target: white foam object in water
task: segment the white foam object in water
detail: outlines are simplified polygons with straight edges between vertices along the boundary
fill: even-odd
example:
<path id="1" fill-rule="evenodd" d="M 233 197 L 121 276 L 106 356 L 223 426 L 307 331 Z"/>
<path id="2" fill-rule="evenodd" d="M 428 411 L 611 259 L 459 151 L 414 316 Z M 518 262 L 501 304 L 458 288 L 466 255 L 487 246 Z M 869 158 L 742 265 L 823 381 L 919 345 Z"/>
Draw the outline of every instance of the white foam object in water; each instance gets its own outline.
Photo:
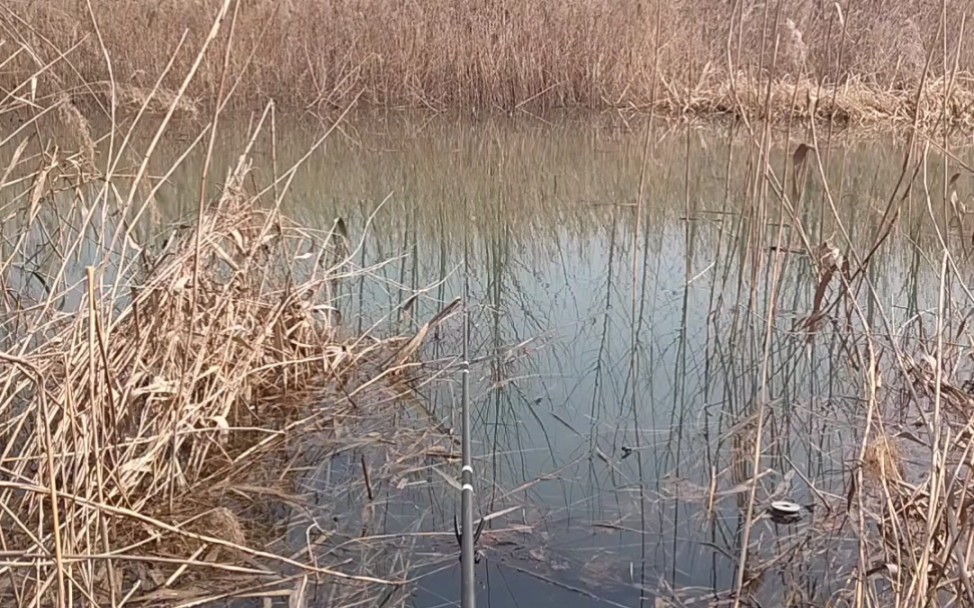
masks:
<path id="1" fill-rule="evenodd" d="M 788 516 L 796 515 L 800 512 L 801 508 L 798 504 L 788 501 L 776 501 L 771 503 L 770 508 L 773 511 L 777 514 Z"/>

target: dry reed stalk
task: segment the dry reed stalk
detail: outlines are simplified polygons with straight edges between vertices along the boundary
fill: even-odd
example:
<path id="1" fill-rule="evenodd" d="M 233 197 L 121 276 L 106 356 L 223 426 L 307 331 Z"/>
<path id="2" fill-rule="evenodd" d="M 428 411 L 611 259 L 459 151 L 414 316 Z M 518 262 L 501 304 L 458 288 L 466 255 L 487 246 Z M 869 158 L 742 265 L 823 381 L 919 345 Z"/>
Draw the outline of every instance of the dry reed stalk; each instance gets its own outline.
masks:
<path id="1" fill-rule="evenodd" d="M 308 573 L 381 584 L 371 573 L 352 574 L 262 550 L 262 524 L 244 522 L 216 486 L 260 488 L 254 472 L 290 441 L 328 425 L 339 426 L 355 406 L 339 393 L 332 405 L 312 408 L 341 375 L 379 419 L 392 402 L 380 403 L 356 386 L 372 384 L 398 350 L 373 341 L 340 342 L 323 298 L 327 286 L 350 272 L 350 256 L 344 255 L 324 273 L 312 258 L 294 253 L 317 247 L 324 250 L 319 258 L 334 259 L 332 238 L 305 230 L 277 214 L 259 209 L 243 188 L 247 164 L 227 178 L 223 192 L 202 219 L 199 230 L 180 233 L 162 257 L 134 275 L 134 297 L 107 301 L 101 270 L 89 268 L 83 314 L 41 312 L 28 324 L 44 324 L 47 339 L 38 343 L 30 332 L 15 341 L 0 373 L 4 480 L 0 482 L 9 577 L 0 584 L 0 594 L 13 594 L 12 582 L 42 602 L 52 598 L 47 582 L 72 572 L 57 601 L 63 605 L 72 594 L 83 593 L 104 601 L 134 592 L 132 582 L 145 581 L 147 565 L 162 589 L 196 589 L 195 593 L 211 593 L 218 587 L 199 587 L 200 575 L 217 567 L 227 575 L 272 577 L 277 567 L 300 568 Z M 371 495 L 393 472 L 371 470 L 364 491 Z M 57 561 L 37 558 L 48 554 L 54 533 Z M 201 258 L 193 297 L 196 242 Z M 168 495 L 176 495 L 177 512 L 166 508 Z M 401 466 L 410 464 L 408 453 L 400 455 Z M 410 445 L 429 444 L 433 436 Z"/>
<path id="2" fill-rule="evenodd" d="M 358 548 L 353 568 L 333 555 L 330 544 L 311 543 L 298 554 L 280 538 L 279 512 L 302 511 L 307 497 L 300 489 L 313 451 L 289 453 L 295 442 L 315 441 L 337 454 L 382 442 L 382 451 L 369 458 L 368 483 L 353 479 L 345 486 L 353 499 L 390 491 L 411 474 L 424 469 L 431 450 L 448 457 L 455 447 L 421 418 L 388 413 L 400 403 L 387 397 L 394 358 L 414 359 L 424 336 L 391 340 L 339 338 L 333 298 L 341 282 L 369 270 L 357 268 L 343 222 L 340 236 L 306 229 L 259 203 L 262 191 L 252 192 L 246 151 L 226 176 L 218 197 L 203 204 L 198 226 L 176 231 L 161 252 L 136 242 L 139 234 L 128 221 L 141 214 L 142 171 L 124 187 L 115 173 L 99 174 L 92 163 L 96 141 L 87 122 L 65 96 L 55 106 L 75 129 L 81 153 L 26 154 L 26 140 L 17 147 L 0 183 L 4 238 L 0 245 L 0 267 L 5 296 L 0 303 L 0 535 L 5 551 L 0 597 L 27 605 L 71 605 L 86 600 L 113 605 L 132 597 L 154 602 L 232 595 L 241 589 L 270 597 L 284 586 L 300 598 L 306 583 L 294 587 L 294 572 L 328 587 L 336 600 L 364 601 L 377 587 L 402 579 L 404 559 L 379 559 L 399 552 L 378 540 Z M 278 507 L 279 513 L 252 514 L 257 498 Z M 399 426 L 379 426 L 397 418 Z"/>
<path id="3" fill-rule="evenodd" d="M 935 46 L 941 21 L 940 0 L 927 0 L 894 6 L 875 0 L 844 5 L 783 0 L 775 5 L 783 18 L 778 29 L 766 27 L 761 9 L 735 10 L 735 3 L 653 1 L 597 2 L 471 2 L 458 11 L 447 0 L 435 0 L 395 7 L 379 0 L 287 3 L 256 0 L 240 3 L 234 21 L 234 49 L 224 64 L 208 62 L 179 106 L 187 111 L 217 105 L 221 82 L 240 82 L 231 103 L 254 110 L 272 99 L 281 107 L 329 111 L 345 107 L 356 97 L 371 105 L 514 112 L 562 108 L 649 108 L 677 113 L 709 111 L 719 100 L 724 109 L 731 82 L 753 87 L 777 38 L 782 38 L 782 58 L 773 72 L 785 82 L 804 76 L 834 91 L 850 82 L 864 89 L 861 111 L 855 111 L 856 96 L 844 98 L 842 106 L 857 120 L 870 118 L 872 103 L 886 106 L 885 115 L 909 113 L 909 97 L 900 94 L 919 83 L 927 51 Z M 132 0 L 126 2 L 54 0 L 6 6 L 0 14 L 0 28 L 8 39 L 33 51 L 13 54 L 3 73 L 3 85 L 21 84 L 38 67 L 65 52 L 70 62 L 59 62 L 38 86 L 40 96 L 69 92 L 78 103 L 107 106 L 111 91 L 100 83 L 115 83 L 117 102 L 138 103 L 179 47 L 172 69 L 158 90 L 177 91 L 180 76 L 187 73 L 221 1 L 155 3 Z M 974 46 L 967 39 L 950 40 L 960 74 L 974 73 Z M 947 22 L 958 23 L 971 12 L 965 3 L 947 3 Z M 215 42 L 218 57 L 232 44 L 228 31 Z M 948 69 L 935 67 L 933 79 L 946 78 Z M 960 80 L 957 88 L 970 92 L 969 80 Z M 835 35 L 835 19 L 841 22 L 842 36 Z M 783 102 L 773 110 L 779 114 L 789 107 Z M 735 49 L 728 66 L 728 44 Z M 111 57 L 111 71 L 103 58 Z"/>
<path id="4" fill-rule="evenodd" d="M 861 394 L 855 395 L 862 408 L 857 453 L 847 457 L 847 491 L 843 501 L 820 499 L 843 519 L 830 518 L 831 534 L 816 541 L 821 552 L 840 543 L 843 530 L 855 539 L 855 554 L 848 561 L 858 564 L 840 593 L 841 601 L 858 606 L 974 605 L 972 561 L 974 542 L 969 464 L 974 448 L 970 424 L 974 397 L 958 376 L 962 352 L 958 346 L 968 335 L 966 318 L 955 302 L 958 293 L 967 302 L 974 300 L 967 284 L 956 278 L 964 275 L 952 245 L 940 231 L 936 206 L 927 184 L 926 157 L 915 161 L 913 143 L 909 141 L 900 175 L 873 241 L 856 242 L 838 214 L 820 155 L 813 156 L 828 208 L 843 240 L 841 261 L 834 246 L 815 248 L 809 241 L 800 216 L 791 214 L 807 253 L 827 273 L 843 267 L 830 278 L 841 282 L 841 289 L 822 290 L 821 273 L 814 281 L 820 285 L 809 306 L 834 318 L 830 329 L 844 341 L 840 351 L 829 356 L 847 358 L 861 381 Z M 914 185 L 910 180 L 920 180 L 930 227 L 942 248 L 936 268 L 941 278 L 933 330 L 925 326 L 923 313 L 900 326 L 894 325 L 867 274 L 873 255 L 894 229 L 890 222 L 898 212 L 896 206 Z M 914 93 L 912 124 L 922 126 L 929 117 L 946 110 L 942 95 L 940 103 L 923 88 Z M 864 311 L 864 297 L 875 310 L 871 315 Z M 821 149 L 813 126 L 814 149 Z M 931 86 L 942 93 L 942 84 L 934 82 Z M 948 194 L 944 194 L 944 209 L 948 208 Z M 777 190 L 784 199 L 785 188 Z"/>
<path id="5" fill-rule="evenodd" d="M 838 246 L 816 247 L 795 200 L 788 200 L 788 180 L 780 178 L 766 160 L 771 140 L 750 123 L 744 125 L 756 149 L 754 178 L 749 182 L 748 205 L 742 213 L 755 225 L 744 246 L 750 254 L 743 263 L 742 278 L 750 269 L 751 293 L 742 288 L 739 305 L 749 308 L 765 306 L 757 332 L 749 328 L 740 339 L 757 354 L 760 369 L 748 369 L 760 388 L 744 397 L 747 405 L 734 413 L 727 468 L 717 474 L 729 477 L 738 512 L 737 580 L 722 601 L 746 603 L 750 595 L 763 602 L 769 593 L 775 605 L 806 605 L 806 600 L 781 602 L 781 596 L 760 587 L 773 565 L 789 558 L 805 564 L 824 554 L 840 554 L 827 564 L 829 570 L 851 572 L 829 601 L 850 606 L 974 605 L 974 530 L 969 469 L 974 443 L 970 422 L 974 399 L 953 375 L 959 356 L 956 346 L 968 333 L 952 294 L 962 292 L 965 302 L 974 301 L 967 284 L 955 279 L 965 275 L 950 242 L 939 230 L 939 215 L 927 184 L 927 158 L 916 159 L 914 140 L 908 140 L 899 179 L 896 181 L 880 225 L 869 242 L 857 242 L 837 209 L 815 121 L 811 121 L 811 145 L 816 154 L 793 159 L 796 167 L 807 163 L 815 170 L 826 218 L 836 227 Z M 829 350 L 831 373 L 846 360 L 860 388 L 853 393 L 858 408 L 854 453 L 845 455 L 847 490 L 844 498 L 816 492 L 816 515 L 824 505 L 829 515 L 796 534 L 796 545 L 775 547 L 753 541 L 767 526 L 761 507 L 776 494 L 762 487 L 763 466 L 777 442 L 790 440 L 775 437 L 776 404 L 766 399 L 763 384 L 771 358 L 768 347 L 781 333 L 773 325 L 782 249 L 781 234 L 771 250 L 779 252 L 770 259 L 755 252 L 768 246 L 765 226 L 774 217 L 768 211 L 779 205 L 814 266 L 808 287 L 808 307 L 815 317 L 830 318 L 817 335 L 808 337 L 813 346 L 824 334 L 840 340 Z M 944 116 L 962 117 L 954 108 L 967 103 L 963 97 L 954 102 L 953 76 L 928 78 L 932 54 L 928 53 L 919 86 L 875 95 L 871 83 L 847 81 L 833 88 L 803 78 L 762 81 L 768 88 L 747 85 L 744 75 L 711 107 L 774 119 L 778 108 L 801 96 L 817 97 L 808 110 L 844 120 L 866 120 L 861 110 L 917 131 L 937 125 Z M 916 350 L 925 349 L 924 357 L 909 358 L 912 345 L 902 333 L 923 320 L 894 325 L 868 276 L 874 253 L 893 233 L 898 206 L 915 187 L 923 187 L 929 225 L 943 249 L 937 266 L 941 279 L 934 331 L 917 332 Z M 719 506 L 720 480 L 708 493 L 707 514 L 716 502 Z M 767 277 L 760 287 L 771 293 L 762 299 L 755 287 L 759 276 Z M 762 551 L 774 551 L 774 557 L 765 560 Z M 790 196 L 796 200 L 802 194 L 796 187 Z"/>
<path id="6" fill-rule="evenodd" d="M 311 237 L 282 219 L 257 211 L 241 192 L 242 173 L 234 175 L 202 227 L 204 269 L 199 276 L 199 300 L 195 312 L 189 304 L 193 234 L 187 235 L 175 245 L 174 254 L 151 269 L 126 304 L 105 302 L 97 283 L 87 285 L 88 314 L 55 318 L 52 338 L 30 350 L 24 360 L 37 362 L 43 382 L 38 384 L 16 366 L 3 370 L 5 416 L 13 425 L 4 432 L 8 482 L 2 492 L 8 515 L 20 530 L 47 530 L 45 497 L 29 487 L 56 487 L 62 525 L 50 529 L 63 535 L 64 553 L 79 555 L 104 553 L 119 542 L 118 531 L 128 531 L 131 540 L 154 534 L 144 520 L 128 518 L 151 507 L 163 495 L 188 493 L 214 467 L 227 465 L 260 434 L 233 431 L 241 426 L 282 424 L 300 411 L 301 402 L 257 419 L 251 408 L 275 396 L 325 383 L 332 365 L 346 349 L 335 341 L 334 327 L 315 313 L 315 300 L 327 279 L 310 272 L 306 281 L 288 285 L 280 272 L 284 249 Z M 122 551 L 116 561 L 96 565 L 84 576 L 91 591 L 104 593 L 105 576 L 125 579 L 124 565 L 119 572 L 104 571 L 127 559 Z M 206 526 L 207 535 L 219 530 L 231 545 L 242 545 L 242 529 L 225 508 L 216 509 L 226 524 Z M 6 541 L 9 548 L 21 547 L 26 554 L 46 551 L 44 534 L 24 536 L 12 530 Z M 40 395 L 59 406 L 54 410 L 37 410 Z M 109 546 L 93 545 L 87 529 L 96 530 Z M 277 229 L 271 238 L 255 239 L 271 221 Z M 37 468 L 30 462 L 48 456 L 48 466 Z"/>

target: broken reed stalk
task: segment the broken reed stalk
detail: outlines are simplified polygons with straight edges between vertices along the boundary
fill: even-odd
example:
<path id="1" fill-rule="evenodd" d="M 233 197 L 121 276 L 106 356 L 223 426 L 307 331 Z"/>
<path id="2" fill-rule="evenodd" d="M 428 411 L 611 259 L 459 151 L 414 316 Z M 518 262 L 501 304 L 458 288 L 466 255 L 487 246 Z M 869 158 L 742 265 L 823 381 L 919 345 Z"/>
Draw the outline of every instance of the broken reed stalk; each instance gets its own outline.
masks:
<path id="1" fill-rule="evenodd" d="M 374 500 L 374 494 L 371 481 L 369 474 L 369 471 L 365 456 L 363 453 L 360 458 L 360 462 L 367 493 L 367 497 L 370 502 Z"/>

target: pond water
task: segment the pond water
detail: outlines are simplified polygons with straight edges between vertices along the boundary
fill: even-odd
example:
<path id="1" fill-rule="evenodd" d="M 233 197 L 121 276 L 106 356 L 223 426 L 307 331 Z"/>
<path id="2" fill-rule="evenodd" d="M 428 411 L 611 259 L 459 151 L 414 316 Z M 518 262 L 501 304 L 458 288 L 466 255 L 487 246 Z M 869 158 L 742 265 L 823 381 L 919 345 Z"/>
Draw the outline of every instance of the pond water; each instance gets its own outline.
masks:
<path id="1" fill-rule="evenodd" d="M 412 332 L 469 285 L 477 517 L 503 512 L 485 528 L 477 570 L 480 606 L 688 605 L 729 599 L 735 587 L 747 515 L 756 520 L 748 534 L 748 591 L 764 605 L 824 604 L 846 585 L 858 551 L 851 525 L 832 509 L 844 501 L 864 414 L 861 376 L 842 350 L 847 304 L 830 309 L 815 333 L 807 331 L 819 279 L 801 241 L 817 246 L 827 240 L 848 254 L 846 236 L 863 255 L 881 231 L 884 211 L 900 175 L 905 142 L 891 136 L 842 136 L 819 148 L 834 210 L 815 166 L 810 163 L 798 210 L 781 203 L 776 181 L 793 187 L 792 154 L 809 133 L 775 133 L 768 159 L 742 129 L 608 124 L 565 120 L 557 123 L 375 117 L 350 122 L 311 156 L 295 178 L 285 211 L 305 223 L 326 228 L 340 217 L 363 243 L 360 264 L 376 264 L 371 277 L 346 287 L 338 303 L 353 332 L 378 323 L 382 331 Z M 873 290 L 855 295 L 865 322 L 896 327 L 936 307 L 940 279 L 937 226 L 948 239 L 959 239 L 951 221 L 943 221 L 944 162 L 931 151 L 922 176 L 900 202 L 897 225 L 868 266 Z M 446 532 L 418 545 L 409 605 L 422 608 L 459 604 L 459 568 L 451 520 L 459 511 L 459 494 L 435 475 L 418 471 L 419 486 L 385 489 L 378 533 Z M 317 125 L 282 128 L 275 154 L 263 139 L 255 148 L 255 175 L 264 180 L 299 157 L 316 138 Z M 446 426 L 458 430 L 459 375 L 447 369 L 415 387 L 423 406 Z M 199 164 L 189 161 L 158 196 L 166 215 L 191 215 L 198 195 Z M 445 362 L 459 356 L 459 315 L 427 341 L 424 360 Z M 808 505 L 797 522 L 777 523 L 764 514 L 773 498 Z M 437 463 L 444 473 L 457 476 L 460 465 Z M 956 187 L 963 200 L 970 186 L 962 179 Z M 923 179 L 935 202 L 928 209 Z M 238 150 L 233 137 L 219 148 Z"/>

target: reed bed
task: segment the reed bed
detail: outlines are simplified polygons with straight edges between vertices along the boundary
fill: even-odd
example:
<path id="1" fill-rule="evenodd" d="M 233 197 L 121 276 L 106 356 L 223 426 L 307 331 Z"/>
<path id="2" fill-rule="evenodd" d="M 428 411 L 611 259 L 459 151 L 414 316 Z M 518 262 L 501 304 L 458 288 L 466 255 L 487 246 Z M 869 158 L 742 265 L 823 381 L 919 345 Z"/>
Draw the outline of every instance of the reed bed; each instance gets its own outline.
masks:
<path id="1" fill-rule="evenodd" d="M 905 142 L 899 178 L 891 184 L 882 220 L 864 235 L 837 211 L 835 195 L 841 188 L 827 180 L 820 147 L 819 134 L 813 127 L 782 168 L 765 167 L 769 190 L 753 189 L 746 195 L 754 205 L 729 234 L 748 238 L 743 267 L 760 269 L 740 298 L 758 316 L 729 332 L 732 348 L 746 350 L 726 366 L 746 382 L 744 390 L 725 379 L 725 391 L 736 398 L 721 410 L 730 420 L 719 441 L 730 448 L 725 456 L 710 462 L 710 486 L 682 488 L 682 496 L 706 506 L 702 518 L 709 522 L 732 513 L 739 518 L 738 535 L 724 556 L 734 561 L 735 583 L 714 591 L 728 604 L 860 606 L 974 605 L 971 568 L 974 527 L 970 515 L 971 409 L 974 405 L 971 377 L 969 312 L 972 299 L 965 271 L 969 264 L 968 233 L 949 201 L 957 201 L 957 176 L 933 186 L 928 169 L 934 164 L 943 176 L 969 171 L 951 152 L 946 137 L 937 151 L 915 131 Z M 932 273 L 939 283 L 905 311 L 880 297 L 873 266 L 892 240 L 908 237 L 919 252 L 918 233 L 929 232 L 938 246 L 911 270 Z M 813 478 L 791 458 L 796 440 L 810 462 L 821 459 L 825 438 L 807 440 L 794 435 L 796 423 L 814 429 L 823 415 L 847 421 L 824 433 L 838 435 L 842 454 L 825 456 L 841 469 Z M 803 368 L 823 364 L 828 396 L 795 398 L 788 382 L 775 381 L 781 369 Z M 781 522 L 769 508 L 771 501 L 802 496 L 801 518 Z M 680 605 L 706 601 L 699 589 L 669 589 L 665 596 Z M 835 227 L 835 242 L 823 237 L 806 209 L 811 205 Z M 897 216 L 913 196 L 924 214 L 908 227 Z M 784 287 L 806 271 L 804 295 L 789 303 Z M 782 323 L 780 309 L 797 303 L 802 315 L 790 323 Z M 757 153 L 767 155 L 768 141 L 755 137 Z M 809 163 L 815 188 L 799 176 Z M 819 376 L 805 369 L 798 377 L 814 383 Z M 922 109 L 914 106 L 913 125 L 920 125 Z"/>
<path id="2" fill-rule="evenodd" d="M 718 402 L 721 425 L 706 464 L 710 484 L 693 485 L 675 477 L 651 489 L 640 455 L 645 447 L 636 388 L 658 363 L 640 335 L 648 267 L 673 249 L 651 251 L 643 224 L 653 218 L 641 175 L 635 202 L 613 200 L 608 230 L 589 221 L 589 232 L 607 233 L 606 311 L 620 279 L 630 289 L 629 389 L 612 406 L 631 400 L 621 457 L 603 452 L 592 430 L 589 459 L 623 470 L 622 460 L 636 454 L 623 515 L 612 525 L 640 533 L 640 594 L 654 594 L 658 605 L 902 606 L 974 604 L 970 567 L 974 528 L 970 515 L 971 391 L 966 383 L 971 295 L 962 276 L 969 238 L 939 232 L 964 217 L 950 179 L 930 181 L 931 127 L 970 125 L 969 54 L 957 30 L 965 15 L 944 3 L 890 11 L 871 29 L 868 14 L 832 6 L 788 22 L 789 3 L 752 14 L 737 2 L 725 22 L 667 42 L 641 37 L 683 19 L 698 24 L 704 8 L 677 13 L 664 4 L 473 5 L 466 15 L 435 4 L 403 7 L 393 20 L 342 4 L 229 2 L 151 6 L 137 1 L 109 13 L 101 2 L 34 4 L 2 11 L 5 32 L 21 47 L 8 59 L 13 81 L 0 112 L 32 117 L 3 141 L 12 151 L 2 179 L 0 390 L 0 589 L 5 601 L 27 605 L 120 604 L 192 605 L 240 595 L 336 605 L 400 600 L 416 564 L 408 549 L 419 533 L 376 534 L 373 520 L 418 476 L 457 453 L 451 437 L 412 396 L 420 345 L 456 308 L 441 288 L 438 313 L 411 335 L 377 339 L 342 322 L 342 293 L 374 271 L 342 221 L 327 231 L 309 229 L 281 214 L 294 167 L 262 181 L 249 166 L 256 126 L 235 165 L 215 189 L 207 151 L 195 215 L 160 243 L 145 231 L 160 179 L 146 176 L 153 145 L 128 176 L 119 171 L 130 132 L 112 123 L 105 160 L 83 110 L 112 102 L 147 112 L 213 117 L 195 142 L 212 137 L 228 82 L 243 93 L 229 98 L 241 106 L 269 99 L 316 111 L 359 99 L 376 104 L 516 110 L 533 104 L 664 110 L 674 115 L 729 114 L 788 120 L 795 116 L 858 124 L 878 121 L 907 127 L 901 171 L 877 209 L 879 225 L 851 226 L 837 208 L 824 135 L 811 120 L 793 153 L 772 163 L 770 132 L 744 120 L 746 150 L 727 146 L 727 167 L 742 153 L 746 179 L 725 191 L 710 305 L 704 320 L 706 360 L 724 384 L 704 387 L 704 402 Z M 698 505 L 698 520 L 722 532 L 711 542 L 734 576 L 703 590 L 648 580 L 647 526 L 655 506 L 676 502 Z M 875 294 L 872 271 L 909 210 L 909 224 L 936 236 L 937 307 L 900 321 Z M 801 471 L 781 446 L 808 439 L 793 429 L 838 415 L 837 400 L 847 404 L 839 493 Z M 488 335 L 493 429 L 523 427 L 503 392 L 514 373 L 496 313 Z M 792 496 L 799 484 L 806 490 L 808 524 L 785 536 L 763 508 L 773 499 Z M 698 207 L 686 158 L 684 328 L 690 325 L 687 296 L 700 275 L 692 265 Z M 826 358 L 830 399 L 800 408 L 782 379 L 802 378 Z M 76 152 L 67 152 L 33 128 L 54 114 L 70 132 Z M 674 391 L 673 436 L 681 435 L 688 393 Z M 685 328 L 671 376 L 688 375 Z M 214 24 L 217 9 L 232 27 L 207 38 L 201 15 Z M 786 295 L 783 277 L 798 266 L 807 282 Z M 967 171 L 943 142 L 942 172 Z M 627 580 L 594 561 L 590 581 Z M 913 46 L 892 57 L 878 53 L 893 36 Z M 159 36 L 131 45 L 132 19 Z M 501 532 L 487 530 L 485 551 L 508 543 Z M 778 61 L 779 23 L 793 69 Z M 525 553 L 544 564 L 547 549 L 523 542 Z M 502 312 L 505 289 L 494 288 L 490 309 Z M 507 242 L 491 270 L 503 281 Z M 596 369 L 619 363 L 599 346 Z M 802 318 L 782 323 L 784 297 Z M 630 277 L 612 274 L 628 252 Z M 730 45 L 733 67 L 715 69 Z M 591 421 L 603 413 L 594 388 Z M 456 561 L 446 550 L 427 565 Z M 406 219 L 402 240 L 418 232 Z M 311 484 L 325 467 L 327 484 Z M 322 507 L 340 520 L 322 521 Z"/>
<path id="3" fill-rule="evenodd" d="M 884 129 L 892 130 L 919 126 L 930 133 L 948 124 L 951 131 L 962 132 L 974 125 L 974 90 L 968 77 L 954 83 L 942 78 L 924 84 L 921 88 L 880 90 L 858 78 L 851 78 L 839 85 L 831 86 L 805 78 L 794 79 L 789 77 L 774 80 L 762 86 L 749 86 L 746 74 L 740 73 L 735 82 L 725 81 L 665 97 L 654 105 L 655 111 L 668 115 L 692 117 L 745 116 L 781 124 L 791 121 L 824 121 L 843 128 L 880 126 Z"/>
<path id="4" fill-rule="evenodd" d="M 0 81 L 8 91 L 51 63 L 56 64 L 34 93 L 42 96 L 66 89 L 79 104 L 104 108 L 113 100 L 122 107 L 138 107 L 153 89 L 174 93 L 204 43 L 214 48 L 177 108 L 190 114 L 216 105 L 229 84 L 236 88 L 230 104 L 253 110 L 272 98 L 280 107 L 326 112 L 345 107 L 353 98 L 374 106 L 479 112 L 535 112 L 553 108 L 664 110 L 676 113 L 743 112 L 753 104 L 729 104 L 728 86 L 740 95 L 764 99 L 767 87 L 811 80 L 821 101 L 838 94 L 843 99 L 817 105 L 812 114 L 827 119 L 837 112 L 854 118 L 880 120 L 909 111 L 911 94 L 920 82 L 974 72 L 974 48 L 964 30 L 971 11 L 966 3 L 926 0 L 893 6 L 879 0 L 845 3 L 811 3 L 788 0 L 770 3 L 649 0 L 557 2 L 481 1 L 458 5 L 442 0 L 408 3 L 235 0 L 218 37 L 207 43 L 210 25 L 224 4 L 221 0 L 152 2 L 140 0 L 57 1 L 7 4 L 0 11 L 8 58 Z M 772 107 L 775 116 L 792 109 L 791 98 L 775 95 Z M 969 81 L 954 79 L 951 94 L 970 96 Z M 949 118 L 970 122 L 970 108 L 962 103 Z"/>
<path id="5" fill-rule="evenodd" d="M 0 461 L 0 596 L 6 605 L 197 605 L 235 597 L 284 598 L 294 607 L 324 601 L 329 605 L 355 604 L 376 598 L 399 601 L 411 564 L 408 534 L 377 534 L 372 519 L 412 477 L 448 462 L 458 453 L 450 434 L 432 425 L 422 409 L 402 402 L 424 378 L 411 379 L 424 338 L 456 308 L 448 307 L 414 335 L 381 337 L 351 330 L 341 322 L 341 295 L 350 281 L 367 278 L 376 269 L 355 263 L 365 234 L 354 240 L 340 220 L 328 231 L 306 229 L 279 212 L 298 162 L 262 184 L 251 168 L 252 143 L 273 118 L 268 109 L 218 186 L 203 169 L 195 215 L 166 229 L 157 221 L 154 195 L 163 179 L 147 175 L 153 147 L 140 156 L 127 147 L 140 119 L 126 131 L 116 123 L 101 144 L 76 106 L 63 96 L 49 107 L 23 97 L 7 96 L 0 111 L 32 117 L 9 130 L 0 186 Z M 334 487 L 328 501 L 307 488 L 337 458 L 360 458 L 357 465 L 327 476 Z M 168 114 L 176 113 L 181 97 L 169 98 Z M 151 126 L 161 138 L 169 122 Z M 96 144 L 109 153 L 96 159 Z"/>
<path id="6" fill-rule="evenodd" d="M 382 441 L 398 465 L 390 468 L 375 459 L 371 476 L 358 473 L 344 480 L 345 491 L 367 507 L 374 493 L 409 466 L 422 465 L 439 440 L 423 420 L 410 437 L 387 422 L 409 418 L 394 406 L 399 391 L 383 380 L 384 362 L 401 351 L 401 342 L 343 337 L 335 323 L 334 290 L 351 268 L 346 254 L 335 254 L 333 235 L 308 232 L 260 206 L 242 190 L 243 171 L 230 175 L 220 195 L 195 229 L 184 230 L 161 252 L 116 257 L 111 265 L 95 254 L 85 277 L 64 291 L 55 290 L 62 282 L 39 267 L 25 274 L 26 251 L 36 245 L 63 251 L 94 245 L 64 226 L 50 239 L 38 232 L 38 207 L 64 207 L 39 173 L 31 178 L 31 207 L 11 212 L 4 229 L 19 221 L 23 247 L 6 251 L 2 365 L 2 481 L 4 576 L 0 588 L 4 601 L 27 605 L 124 604 L 128 602 L 179 605 L 245 592 L 260 596 L 304 594 L 324 582 L 334 600 L 342 597 L 335 580 L 354 598 L 378 586 L 383 594 L 406 574 L 400 569 L 384 580 L 373 556 L 390 550 L 359 538 L 357 560 L 332 567 L 321 539 L 299 550 L 281 540 L 309 495 L 301 489 L 308 472 L 338 453 Z M 60 219 L 66 223 L 109 211 L 79 197 Z M 52 289 L 48 298 L 30 302 L 27 275 Z M 294 260 L 311 249 L 317 253 L 300 273 Z M 104 280 L 113 265 L 126 286 Z M 331 538 L 341 528 L 329 522 L 319 531 Z M 441 457 L 450 457 L 453 444 L 440 442 Z M 49 175 L 52 187 L 67 175 Z"/>

